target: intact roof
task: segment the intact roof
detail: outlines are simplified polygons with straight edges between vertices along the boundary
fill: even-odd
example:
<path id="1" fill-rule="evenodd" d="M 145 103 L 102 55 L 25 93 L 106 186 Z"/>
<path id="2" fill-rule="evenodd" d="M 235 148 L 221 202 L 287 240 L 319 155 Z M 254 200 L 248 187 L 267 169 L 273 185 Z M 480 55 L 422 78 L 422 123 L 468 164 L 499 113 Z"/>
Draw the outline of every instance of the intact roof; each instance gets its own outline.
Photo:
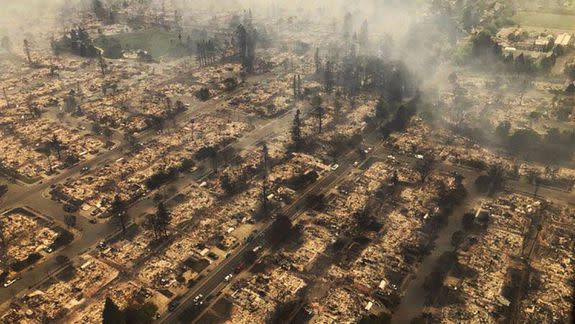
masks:
<path id="1" fill-rule="evenodd" d="M 570 44 L 572 37 L 572 35 L 567 33 L 566 33 L 559 35 L 556 41 L 556 44 L 559 45 L 566 46 Z"/>

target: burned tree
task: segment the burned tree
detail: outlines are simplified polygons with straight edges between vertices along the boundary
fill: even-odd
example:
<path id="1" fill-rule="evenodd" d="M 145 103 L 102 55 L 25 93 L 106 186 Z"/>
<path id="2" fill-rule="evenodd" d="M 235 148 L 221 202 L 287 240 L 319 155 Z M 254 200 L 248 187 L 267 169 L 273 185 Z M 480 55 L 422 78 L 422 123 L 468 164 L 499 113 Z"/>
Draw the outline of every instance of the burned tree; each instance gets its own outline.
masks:
<path id="1" fill-rule="evenodd" d="M 212 146 L 207 146 L 209 147 L 205 147 L 198 152 L 198 155 L 203 156 L 207 158 L 211 161 L 213 171 L 216 173 L 218 172 L 218 152 L 216 148 Z"/>
<path id="2" fill-rule="evenodd" d="M 314 108 L 315 115 L 318 123 L 318 133 L 320 134 L 322 133 L 323 125 L 323 120 L 324 110 L 321 106 L 322 102 L 322 98 L 318 95 L 319 96 L 315 96 L 312 100 L 312 105 Z"/>
<path id="3" fill-rule="evenodd" d="M 29 65 L 31 65 L 33 64 L 30 52 L 30 48 L 29 41 L 26 39 L 25 38 L 23 42 L 24 45 L 24 49 L 27 59 Z"/>
<path id="4" fill-rule="evenodd" d="M 72 89 L 66 96 L 64 99 L 64 111 L 68 113 L 70 113 L 74 111 L 76 109 L 77 103 L 75 96 L 75 91 Z"/>
<path id="5" fill-rule="evenodd" d="M 123 136 L 124 141 L 131 151 L 137 151 L 138 147 L 138 144 L 137 139 L 131 131 L 126 131 L 124 134 L 124 138 Z"/>
<path id="6" fill-rule="evenodd" d="M 102 76 L 104 76 L 106 75 L 106 71 L 107 65 L 102 54 L 101 56 L 100 54 L 99 59 L 99 65 Z"/>
<path id="7" fill-rule="evenodd" d="M 293 92 L 294 100 L 297 100 L 298 98 L 298 94 L 297 81 L 297 77 L 295 74 L 293 77 Z M 7 99 L 6 101 L 8 102 Z"/>
<path id="8" fill-rule="evenodd" d="M 94 46 L 92 40 L 87 32 L 81 27 L 77 27 L 79 28 L 72 29 L 64 34 L 61 39 L 52 41 L 51 45 L 53 52 L 57 55 L 62 52 L 69 52 L 75 55 L 78 55 L 82 57 L 90 57 L 94 58 L 101 55 L 101 51 Z"/>
<path id="9" fill-rule="evenodd" d="M 505 171 L 501 165 L 497 164 L 489 167 L 486 174 L 479 176 L 475 181 L 475 185 L 480 192 L 486 193 L 490 196 L 504 189 L 505 185 Z"/>
<path id="10" fill-rule="evenodd" d="M 125 202 L 123 201 L 119 195 L 116 195 L 109 209 L 110 216 L 114 219 L 117 220 L 121 227 L 124 234 L 126 234 L 126 222 L 127 214 Z"/>
<path id="11" fill-rule="evenodd" d="M 57 155 L 59 160 L 61 160 L 61 156 L 62 144 L 61 142 L 56 135 L 57 134 L 54 134 L 52 139 L 50 142 L 50 147 L 54 150 L 56 151 Z"/>
<path id="12" fill-rule="evenodd" d="M 291 133 L 292 139 L 292 141 L 297 151 L 301 148 L 302 141 L 301 126 L 300 114 L 300 110 L 298 109 L 294 117 Z"/>
<path id="13" fill-rule="evenodd" d="M 329 60 L 326 64 L 326 67 L 324 73 L 324 78 L 325 90 L 327 93 L 331 93 L 333 89 L 334 85 L 334 78 L 333 65 Z"/>
<path id="14" fill-rule="evenodd" d="M 11 107 L 11 106 L 8 95 L 6 89 L 7 88 L 3 88 L 3 95 L 6 102 L 6 106 L 7 108 Z"/>
<path id="15" fill-rule="evenodd" d="M 340 119 L 342 104 L 340 100 L 340 96 L 341 96 L 339 92 L 336 92 L 334 100 L 334 115 L 333 119 L 334 121 L 334 125 L 336 125 L 339 123 Z"/>
<path id="16" fill-rule="evenodd" d="M 378 122 L 382 122 L 386 121 L 389 117 L 390 113 L 389 112 L 389 105 L 388 105 L 386 100 L 382 97 L 380 97 L 376 105 L 375 110 L 375 117 Z"/>
<path id="17" fill-rule="evenodd" d="M 196 57 L 198 62 L 200 66 L 206 66 L 215 62 L 217 57 L 217 48 L 214 40 L 204 40 L 197 42 L 197 52 Z"/>
<path id="18" fill-rule="evenodd" d="M 168 227 L 171 221 L 171 214 L 163 202 L 160 202 L 157 207 L 156 213 L 150 216 L 150 224 L 154 233 L 155 239 L 161 239 L 166 237 L 167 233 Z"/>
<path id="19" fill-rule="evenodd" d="M 255 53 L 256 39 L 255 33 L 247 30 L 244 26 L 240 24 L 237 28 L 235 33 L 237 39 L 236 44 L 237 50 L 237 54 L 241 62 L 243 69 L 248 73 L 252 73 L 254 70 Z"/>
<path id="20" fill-rule="evenodd" d="M 418 160 L 415 166 L 415 168 L 420 175 L 420 179 L 421 183 L 424 183 L 425 181 L 429 176 L 433 170 L 435 162 L 435 161 L 432 156 L 427 155 L 421 159 Z"/>
<path id="21" fill-rule="evenodd" d="M 321 70 L 321 62 L 319 54 L 319 48 L 316 48 L 315 55 L 314 54 L 315 72 L 317 74 L 319 74 Z"/>
<path id="22" fill-rule="evenodd" d="M 0 256 L 3 266 L 3 273 L 8 274 L 10 270 L 9 267 L 8 252 L 8 248 L 7 241 L 4 235 L 4 225 L 2 220 L 0 220 L 0 245 L 1 243 L 0 250 Z"/>
<path id="23" fill-rule="evenodd" d="M 294 100 L 298 100 L 301 99 L 303 94 L 302 91 L 301 87 L 302 87 L 301 75 L 297 74 L 299 75 L 294 75 L 293 80 L 293 88 Z"/>
<path id="24" fill-rule="evenodd" d="M 364 54 L 367 52 L 369 45 L 368 27 L 368 23 L 367 19 L 362 23 L 361 27 L 360 32 L 358 36 L 358 40 L 360 48 L 360 51 Z"/>

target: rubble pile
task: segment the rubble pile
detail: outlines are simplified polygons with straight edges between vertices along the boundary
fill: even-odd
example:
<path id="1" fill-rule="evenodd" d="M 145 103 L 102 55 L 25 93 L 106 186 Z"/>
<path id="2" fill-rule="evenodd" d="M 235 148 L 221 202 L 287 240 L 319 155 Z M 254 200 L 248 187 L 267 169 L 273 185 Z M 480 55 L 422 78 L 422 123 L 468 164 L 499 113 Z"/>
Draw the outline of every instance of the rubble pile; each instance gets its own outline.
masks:
<path id="1" fill-rule="evenodd" d="M 484 224 L 488 222 L 485 232 L 478 235 L 472 235 L 467 242 L 463 243 L 457 258 L 458 262 L 472 272 L 480 275 L 469 278 L 458 278 L 454 287 L 449 289 L 455 289 L 465 302 L 464 304 L 448 305 L 440 309 L 445 322 L 450 321 L 467 320 L 472 318 L 487 321 L 494 321 L 502 309 L 510 306 L 509 296 L 505 296 L 505 287 L 510 284 L 509 273 L 520 269 L 520 265 L 513 261 L 521 257 L 524 246 L 524 231 L 529 226 L 532 219 L 542 208 L 541 202 L 527 197 L 512 194 L 490 201 L 484 202 L 476 214 L 476 222 Z"/>
<path id="2" fill-rule="evenodd" d="M 42 322 L 56 320 L 61 318 L 72 309 L 81 303 L 87 298 L 93 295 L 117 276 L 118 271 L 102 262 L 94 258 L 87 256 L 83 256 L 82 260 L 83 264 L 79 267 L 72 269 L 73 273 L 73 279 L 66 281 L 57 281 L 48 285 L 47 287 L 24 296 L 21 301 L 27 315 Z"/>
<path id="3" fill-rule="evenodd" d="M 572 279 L 575 275 L 575 258 L 573 254 L 573 243 L 572 239 L 575 234 L 575 229 L 564 222 L 572 221 L 575 211 L 571 208 L 557 208 L 546 213 L 545 217 L 552 220 L 543 227 L 535 252 L 534 259 L 531 263 L 534 271 L 531 280 L 539 282 L 538 286 L 528 291 L 526 297 L 521 302 L 521 310 L 520 317 L 522 321 L 539 322 L 566 321 L 569 317 L 573 306 L 573 290 Z"/>
<path id="4" fill-rule="evenodd" d="M 69 318 L 69 322 L 74 324 L 93 323 L 101 322 L 106 297 L 111 299 L 120 309 L 124 309 L 133 303 L 134 298 L 140 289 L 135 282 L 122 282 L 115 286 L 109 288 L 101 297 L 94 300 L 80 309 L 74 312 Z"/>
<path id="5" fill-rule="evenodd" d="M 317 314 L 314 318 L 314 323 L 320 323 L 325 324 L 337 322 L 348 323 L 356 322 L 360 319 L 363 312 L 363 308 L 368 302 L 363 295 L 358 295 L 347 287 L 338 287 L 330 291 L 320 305 L 316 307 Z"/>
<path id="6" fill-rule="evenodd" d="M 55 231 L 41 224 L 30 216 L 17 212 L 12 212 L 3 215 L 2 224 L 2 238 L 9 243 L 7 252 L 7 256 L 10 261 L 16 262 L 25 260 L 32 254 L 39 253 L 43 250 L 48 248 L 54 241 L 58 235 Z"/>

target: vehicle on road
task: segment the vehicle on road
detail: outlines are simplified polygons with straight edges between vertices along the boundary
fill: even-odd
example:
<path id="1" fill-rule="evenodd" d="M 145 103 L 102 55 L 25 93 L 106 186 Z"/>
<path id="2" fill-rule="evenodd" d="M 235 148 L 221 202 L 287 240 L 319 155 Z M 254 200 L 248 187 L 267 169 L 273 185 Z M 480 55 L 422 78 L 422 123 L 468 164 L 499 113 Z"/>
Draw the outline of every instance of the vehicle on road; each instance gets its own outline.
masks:
<path id="1" fill-rule="evenodd" d="M 338 169 L 339 168 L 339 164 L 335 163 L 337 164 L 333 164 L 331 167 L 331 170 L 334 171 Z"/>
<path id="2" fill-rule="evenodd" d="M 16 282 L 17 281 L 23 278 L 20 277 L 18 277 L 7 281 L 2 285 L 6 288 L 10 286 Z"/>
<path id="3" fill-rule="evenodd" d="M 224 278 L 226 282 L 228 282 L 232 279 L 233 275 L 231 274 L 229 274 Z"/>
<path id="4" fill-rule="evenodd" d="M 201 294 L 197 295 L 193 300 L 193 301 L 196 306 L 201 305 L 203 304 L 204 300 L 204 296 Z"/>
<path id="5" fill-rule="evenodd" d="M 169 303 L 168 308 L 169 311 L 173 311 L 179 306 L 180 302 L 179 296 L 178 298 L 176 298 Z"/>
<path id="6" fill-rule="evenodd" d="M 243 265 L 245 264 L 241 264 L 239 265 L 235 268 L 234 272 L 237 274 L 243 271 L 245 266 Z"/>
<path id="7" fill-rule="evenodd" d="M 9 280 L 4 283 L 3 286 L 6 288 L 12 285 L 16 280 L 17 279 L 11 279 L 13 280 Z"/>

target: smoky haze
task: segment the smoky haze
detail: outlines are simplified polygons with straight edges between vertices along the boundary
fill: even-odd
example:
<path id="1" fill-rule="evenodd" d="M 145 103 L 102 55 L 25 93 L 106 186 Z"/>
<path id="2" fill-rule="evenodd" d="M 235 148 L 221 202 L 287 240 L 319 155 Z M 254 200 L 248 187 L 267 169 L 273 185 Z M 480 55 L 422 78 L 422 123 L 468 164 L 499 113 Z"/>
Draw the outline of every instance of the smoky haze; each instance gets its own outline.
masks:
<path id="1" fill-rule="evenodd" d="M 386 1 L 366 0 L 353 1 L 341 0 L 313 0 L 309 1 L 267 0 L 216 0 L 208 1 L 186 0 L 151 0 L 151 6 L 161 7 L 163 3 L 182 10 L 185 15 L 203 14 L 207 11 L 212 14 L 224 12 L 236 12 L 240 10 L 251 10 L 257 16 L 266 17 L 277 13 L 282 15 L 291 14 L 297 17 L 316 20 L 321 19 L 330 23 L 334 21 L 340 25 L 346 12 L 351 14 L 354 29 L 359 30 L 360 26 L 364 20 L 368 20 L 371 33 L 375 35 L 388 34 L 397 38 L 406 34 L 411 24 L 418 19 L 420 11 L 415 1 L 398 1 L 390 0 Z M 4 34 L 8 33 L 17 38 L 19 32 L 41 33 L 53 27 L 63 27 L 67 24 L 74 24 L 64 14 L 66 9 L 90 6 L 90 0 L 3 0 L 0 12 L 0 32 Z M 103 3 L 122 4 L 119 0 L 104 0 Z"/>

